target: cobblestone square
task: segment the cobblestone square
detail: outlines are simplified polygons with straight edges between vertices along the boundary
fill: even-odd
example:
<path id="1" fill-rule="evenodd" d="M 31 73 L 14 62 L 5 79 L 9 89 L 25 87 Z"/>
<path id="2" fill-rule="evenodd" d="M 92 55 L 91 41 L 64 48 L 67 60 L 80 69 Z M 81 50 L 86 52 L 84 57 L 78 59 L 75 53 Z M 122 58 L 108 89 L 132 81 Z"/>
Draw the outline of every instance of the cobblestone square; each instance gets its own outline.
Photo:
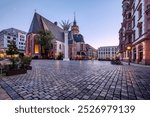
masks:
<path id="1" fill-rule="evenodd" d="M 21 99 L 30 100 L 70 100 L 145 100 L 150 99 L 150 67 L 144 66 L 135 66 L 133 65 L 129 66 L 125 64 L 123 65 L 111 65 L 110 62 L 98 61 L 73 61 L 67 62 L 63 61 L 45 60 L 32 60 L 32 70 L 28 70 L 27 74 L 11 76 L 7 77 L 2 75 L 0 78 L 0 99 L 4 99 L 23 100 Z M 9 94 L 6 96 L 4 95 Z"/>

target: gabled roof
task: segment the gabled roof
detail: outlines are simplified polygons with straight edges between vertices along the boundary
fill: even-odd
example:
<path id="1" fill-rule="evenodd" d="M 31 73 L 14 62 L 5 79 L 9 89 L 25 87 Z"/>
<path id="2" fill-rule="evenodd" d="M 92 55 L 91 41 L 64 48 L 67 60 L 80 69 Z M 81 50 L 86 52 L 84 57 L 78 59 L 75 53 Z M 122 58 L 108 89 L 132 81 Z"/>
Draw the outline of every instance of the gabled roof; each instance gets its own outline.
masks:
<path id="1" fill-rule="evenodd" d="M 26 32 L 15 28 L 7 28 L 9 29 L 5 29 L 0 32 L 8 33 L 13 35 L 16 34 L 17 36 L 18 32 L 25 34 L 26 34 Z"/>
<path id="2" fill-rule="evenodd" d="M 63 29 L 62 29 L 53 23 L 37 13 L 35 13 L 31 24 L 30 27 L 29 31 L 27 32 L 30 33 L 37 33 L 41 30 L 44 30 L 51 31 L 56 40 L 63 42 L 64 42 L 64 36 L 63 31 L 64 33 Z"/>

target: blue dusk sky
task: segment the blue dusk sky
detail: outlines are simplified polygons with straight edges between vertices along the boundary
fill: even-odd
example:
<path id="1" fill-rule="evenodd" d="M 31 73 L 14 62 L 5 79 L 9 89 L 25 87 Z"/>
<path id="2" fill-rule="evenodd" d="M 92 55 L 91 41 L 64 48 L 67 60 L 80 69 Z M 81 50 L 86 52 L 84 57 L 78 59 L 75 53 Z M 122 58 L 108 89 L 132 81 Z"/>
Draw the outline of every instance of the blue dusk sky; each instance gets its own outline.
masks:
<path id="1" fill-rule="evenodd" d="M 80 32 L 84 37 L 85 42 L 91 45 L 97 49 L 98 47 L 103 46 L 109 46 L 118 45 L 119 41 L 118 40 L 119 35 L 118 32 L 121 26 L 122 16 L 122 8 L 121 10 L 122 4 L 122 0 L 1 0 L 0 3 L 0 31 L 4 29 L 10 28 L 12 27 L 28 32 L 31 22 L 36 8 L 36 12 L 40 14 L 49 20 L 53 22 L 57 21 L 57 22 L 61 23 L 61 20 L 68 20 L 73 23 L 74 16 L 74 12 L 76 12 L 76 18 L 77 24 L 80 28 Z"/>

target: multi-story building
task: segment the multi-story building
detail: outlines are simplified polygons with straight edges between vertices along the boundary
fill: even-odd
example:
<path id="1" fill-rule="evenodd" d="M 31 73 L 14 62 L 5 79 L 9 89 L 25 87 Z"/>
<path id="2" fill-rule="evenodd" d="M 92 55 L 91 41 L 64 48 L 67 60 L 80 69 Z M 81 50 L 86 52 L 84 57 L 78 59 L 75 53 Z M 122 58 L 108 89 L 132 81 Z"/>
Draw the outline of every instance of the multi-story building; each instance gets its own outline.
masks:
<path id="1" fill-rule="evenodd" d="M 86 54 L 88 58 L 86 59 L 92 59 L 96 60 L 97 58 L 97 50 L 95 48 L 88 44 L 86 44 Z"/>
<path id="2" fill-rule="evenodd" d="M 19 52 L 24 53 L 25 49 L 26 34 L 26 32 L 13 28 L 9 28 L 9 29 L 2 30 L 0 33 L 0 49 L 2 49 L 6 50 L 7 49 L 9 44 L 10 44 L 10 41 L 14 40 L 16 43 L 16 45 L 19 50 Z"/>
<path id="3" fill-rule="evenodd" d="M 122 4 L 123 12 L 122 11 L 123 20 L 120 31 L 119 32 L 119 42 L 120 40 L 119 47 L 120 59 L 125 61 L 129 60 L 135 63 L 140 64 L 150 64 L 150 0 L 123 0 Z"/>
<path id="4" fill-rule="evenodd" d="M 101 60 L 111 60 L 116 58 L 116 55 L 118 51 L 118 46 L 104 46 L 106 47 L 102 47 L 98 48 L 98 59 Z"/>

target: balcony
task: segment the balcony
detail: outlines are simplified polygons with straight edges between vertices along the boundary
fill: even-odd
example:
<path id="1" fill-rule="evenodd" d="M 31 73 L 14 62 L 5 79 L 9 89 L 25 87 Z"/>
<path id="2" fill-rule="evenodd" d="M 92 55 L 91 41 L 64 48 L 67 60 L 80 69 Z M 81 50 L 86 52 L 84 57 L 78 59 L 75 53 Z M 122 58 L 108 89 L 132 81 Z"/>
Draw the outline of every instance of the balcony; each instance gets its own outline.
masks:
<path id="1" fill-rule="evenodd" d="M 126 29 L 125 34 L 132 34 L 133 32 L 133 30 L 131 29 Z"/>

